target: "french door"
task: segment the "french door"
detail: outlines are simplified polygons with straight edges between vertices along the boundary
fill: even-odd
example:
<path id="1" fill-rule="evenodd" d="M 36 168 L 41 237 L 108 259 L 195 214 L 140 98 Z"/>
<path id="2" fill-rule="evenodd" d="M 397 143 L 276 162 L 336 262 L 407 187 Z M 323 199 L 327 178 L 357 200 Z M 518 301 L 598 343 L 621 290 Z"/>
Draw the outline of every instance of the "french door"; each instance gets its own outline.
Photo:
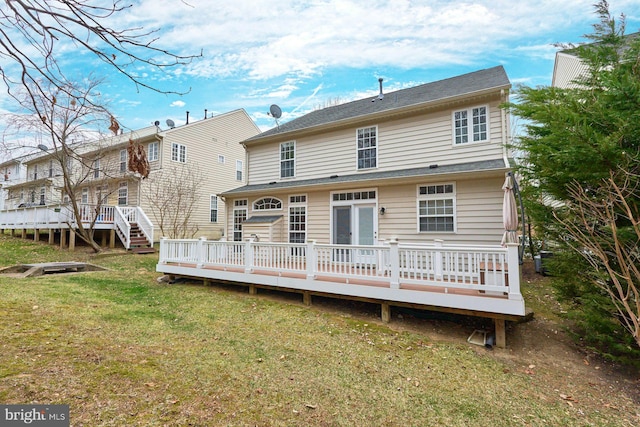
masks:
<path id="1" fill-rule="evenodd" d="M 373 245 L 376 237 L 376 206 L 373 204 L 354 204 L 350 205 L 333 206 L 333 224 L 332 243 L 340 245 Z M 334 255 L 334 260 L 347 262 L 352 261 L 364 264 L 370 264 L 374 262 L 374 252 L 370 250 L 347 248 L 343 249 L 336 249 Z"/>

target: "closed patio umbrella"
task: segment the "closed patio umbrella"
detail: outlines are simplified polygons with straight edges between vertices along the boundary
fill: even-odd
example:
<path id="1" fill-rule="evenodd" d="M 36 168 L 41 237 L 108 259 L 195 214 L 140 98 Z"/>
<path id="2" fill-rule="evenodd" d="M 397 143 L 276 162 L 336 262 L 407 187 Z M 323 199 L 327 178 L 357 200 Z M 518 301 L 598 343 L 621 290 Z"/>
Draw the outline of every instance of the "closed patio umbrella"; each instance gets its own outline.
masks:
<path id="1" fill-rule="evenodd" d="M 514 188 L 513 177 L 509 172 L 506 177 L 502 188 L 504 192 L 503 205 L 503 223 L 505 231 L 501 243 L 504 247 L 508 243 L 517 243 L 517 236 L 518 218 L 516 202 L 513 189 Z"/>

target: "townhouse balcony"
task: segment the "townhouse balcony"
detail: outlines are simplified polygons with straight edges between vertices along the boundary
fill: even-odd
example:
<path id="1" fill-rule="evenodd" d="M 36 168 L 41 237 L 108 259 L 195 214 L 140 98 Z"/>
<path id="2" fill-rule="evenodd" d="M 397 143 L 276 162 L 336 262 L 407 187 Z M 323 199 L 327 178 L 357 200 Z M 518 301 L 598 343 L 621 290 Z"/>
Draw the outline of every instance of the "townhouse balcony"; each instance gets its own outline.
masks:
<path id="1" fill-rule="evenodd" d="M 25 204 L 19 208 L 0 210 L 0 230 L 32 230 L 51 229 L 55 230 L 72 229 L 78 228 L 78 223 L 82 223 L 83 227 L 92 227 L 96 230 L 114 230 L 116 234 L 126 249 L 139 245 L 152 246 L 154 228 L 152 223 L 140 207 L 126 207 L 122 206 L 81 204 L 79 208 L 79 219 L 75 216 L 73 210 L 69 204 L 34 205 Z M 144 242 L 140 241 L 144 236 Z"/>

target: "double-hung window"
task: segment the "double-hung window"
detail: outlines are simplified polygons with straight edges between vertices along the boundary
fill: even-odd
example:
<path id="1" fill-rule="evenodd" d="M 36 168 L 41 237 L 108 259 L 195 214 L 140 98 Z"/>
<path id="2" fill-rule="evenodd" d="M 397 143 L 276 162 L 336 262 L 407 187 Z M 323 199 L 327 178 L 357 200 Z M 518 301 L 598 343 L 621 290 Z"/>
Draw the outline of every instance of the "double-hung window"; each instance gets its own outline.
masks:
<path id="1" fill-rule="evenodd" d="M 280 146 L 280 177 L 284 178 L 295 177 L 295 144 L 294 140 L 289 142 L 281 143 Z"/>
<path id="2" fill-rule="evenodd" d="M 215 223 L 219 222 L 218 221 L 218 199 L 216 195 L 211 195 L 210 198 L 210 222 Z"/>
<path id="3" fill-rule="evenodd" d="M 150 142 L 148 146 L 148 160 L 149 162 L 156 161 L 159 159 L 158 154 L 158 142 Z"/>
<path id="4" fill-rule="evenodd" d="M 452 182 L 445 184 L 435 184 L 418 186 L 418 232 L 455 232 L 455 209 L 456 203 L 455 186 Z"/>
<path id="5" fill-rule="evenodd" d="M 482 106 L 453 112 L 454 142 L 455 145 L 465 144 L 471 142 L 480 142 L 488 140 L 488 110 L 486 106 Z"/>
<path id="6" fill-rule="evenodd" d="M 359 170 L 364 169 L 377 168 L 377 127 L 373 127 L 361 128 L 357 130 L 357 169 Z"/>
<path id="7" fill-rule="evenodd" d="M 126 206 L 128 203 L 128 183 L 126 182 L 122 182 L 119 184 L 118 193 L 118 205 L 121 206 Z"/>
<path id="8" fill-rule="evenodd" d="M 127 168 L 128 154 L 126 149 L 122 149 L 124 150 L 120 150 L 120 172 L 122 173 L 126 172 Z"/>
<path id="9" fill-rule="evenodd" d="M 305 243 L 306 239 L 306 195 L 289 196 L 289 243 Z"/>
<path id="10" fill-rule="evenodd" d="M 98 178 L 100 177 L 100 159 L 98 158 L 99 159 L 95 159 L 93 163 L 93 177 L 97 179 Z"/>
<path id="11" fill-rule="evenodd" d="M 172 143 L 171 158 L 172 161 L 174 161 L 182 163 L 186 163 L 186 146 L 182 144 L 174 143 Z"/>
<path id="12" fill-rule="evenodd" d="M 236 180 L 238 181 L 242 181 L 243 179 L 243 161 L 241 160 L 236 160 Z"/>

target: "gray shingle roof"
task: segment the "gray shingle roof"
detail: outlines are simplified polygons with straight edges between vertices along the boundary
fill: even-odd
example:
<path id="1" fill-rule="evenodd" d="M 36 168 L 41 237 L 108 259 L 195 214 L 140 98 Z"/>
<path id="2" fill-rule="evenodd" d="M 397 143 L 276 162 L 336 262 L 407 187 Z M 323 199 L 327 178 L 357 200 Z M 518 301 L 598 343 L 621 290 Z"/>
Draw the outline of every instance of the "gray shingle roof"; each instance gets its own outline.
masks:
<path id="1" fill-rule="evenodd" d="M 481 171 L 502 170 L 508 169 L 503 160 L 499 159 L 490 160 L 438 166 L 437 167 L 429 166 L 424 167 L 390 171 L 374 172 L 363 174 L 356 174 L 340 176 L 336 175 L 332 177 L 291 181 L 275 182 L 269 183 L 248 185 L 224 192 L 221 196 L 240 196 L 244 194 L 257 193 L 263 193 L 275 190 L 314 186 L 333 185 L 339 183 L 356 182 L 363 183 L 369 181 L 374 181 L 384 179 L 405 178 L 435 175 Z"/>
<path id="2" fill-rule="evenodd" d="M 256 142 L 263 138 L 311 128 L 358 117 L 420 105 L 494 88 L 510 88 L 510 82 L 503 67 L 498 66 L 482 70 L 442 80 L 384 94 L 384 98 L 380 100 L 377 95 L 358 100 L 313 111 L 303 116 L 285 123 L 246 140 L 247 143 Z"/>

